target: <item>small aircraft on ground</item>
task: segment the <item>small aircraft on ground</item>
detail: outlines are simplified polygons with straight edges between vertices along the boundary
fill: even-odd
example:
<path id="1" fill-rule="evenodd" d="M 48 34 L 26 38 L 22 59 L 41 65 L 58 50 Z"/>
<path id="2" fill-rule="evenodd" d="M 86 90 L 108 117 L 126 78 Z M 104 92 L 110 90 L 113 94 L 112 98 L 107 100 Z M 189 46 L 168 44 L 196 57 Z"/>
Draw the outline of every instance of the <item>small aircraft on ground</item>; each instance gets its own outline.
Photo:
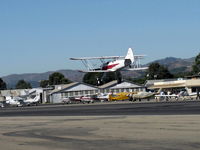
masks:
<path id="1" fill-rule="evenodd" d="M 80 103 L 84 103 L 82 104 L 89 103 L 95 103 L 93 102 L 97 99 L 95 97 L 91 96 L 81 96 L 79 97 L 75 97 L 63 98 L 62 101 L 63 104 L 72 104 L 77 103 L 75 104 Z"/>
<path id="2" fill-rule="evenodd" d="M 155 97 L 153 96 L 157 93 L 147 92 L 139 92 L 137 93 L 136 93 L 129 95 L 131 101 L 136 101 L 137 100 L 141 101 L 143 99 L 147 99 L 149 102 L 150 98 Z"/>
<path id="3" fill-rule="evenodd" d="M 95 99 L 93 96 L 79 96 L 81 97 L 76 97 L 75 100 L 76 101 L 80 103 L 94 103 Z"/>
<path id="4" fill-rule="evenodd" d="M 126 56 L 111 56 L 95 57 L 91 57 L 73 58 L 69 58 L 72 60 L 78 60 L 82 61 L 82 62 L 85 66 L 87 70 L 78 70 L 81 72 L 114 72 L 124 70 L 144 70 L 149 68 L 147 67 L 141 67 L 140 60 L 141 59 L 145 56 L 143 55 L 135 55 L 133 54 L 133 50 L 130 48 L 129 48 Z M 96 68 L 94 64 L 90 63 L 91 60 L 100 60 L 101 64 L 100 67 Z M 105 60 L 111 60 L 113 61 L 109 61 L 105 62 Z"/>
<path id="5" fill-rule="evenodd" d="M 172 89 L 168 88 L 170 89 L 164 88 L 160 88 L 158 92 L 156 93 L 155 98 L 157 100 L 167 100 L 165 101 L 172 100 L 185 100 L 189 99 L 192 100 L 197 98 L 197 92 L 192 92 L 192 93 L 187 89 L 189 88 L 170 88 Z"/>
<path id="6" fill-rule="evenodd" d="M 100 93 L 97 95 L 97 99 L 102 102 L 110 100 L 109 99 L 109 95 L 111 94 L 107 93 Z"/>
<path id="7" fill-rule="evenodd" d="M 197 95 L 197 93 L 190 93 L 190 94 L 186 92 L 188 91 L 181 91 L 177 94 L 161 94 L 163 93 L 156 95 L 155 94 L 155 98 L 159 100 L 168 100 L 166 101 L 170 100 L 174 100 L 172 99 L 179 100 L 194 99 L 195 99 Z"/>
<path id="8" fill-rule="evenodd" d="M 37 93 L 35 97 L 34 95 L 34 97 L 30 95 L 33 93 L 30 93 L 26 92 L 26 94 L 21 96 L 6 96 L 4 101 L 2 103 L 1 101 L 0 107 L 7 107 L 11 106 L 14 107 L 19 107 L 26 106 L 37 105 L 40 101 L 40 95 L 38 94 Z"/>
<path id="9" fill-rule="evenodd" d="M 131 95 L 135 93 L 136 92 L 122 92 L 118 93 L 113 94 L 115 93 L 113 93 L 109 94 L 109 99 L 107 100 L 112 101 L 119 101 L 117 100 L 121 101 L 126 100 L 130 100 L 129 94 L 130 95 Z"/>
<path id="10" fill-rule="evenodd" d="M 24 100 L 24 103 L 28 106 L 33 105 L 37 105 L 39 103 L 40 99 L 40 95 L 37 95 L 33 98 L 31 98 Z"/>
<path id="11" fill-rule="evenodd" d="M 6 97 L 6 99 L 4 105 L 9 106 L 14 106 L 18 107 L 22 106 L 22 103 L 20 102 L 24 101 L 24 99 L 20 97 L 17 97 L 10 96 Z"/>

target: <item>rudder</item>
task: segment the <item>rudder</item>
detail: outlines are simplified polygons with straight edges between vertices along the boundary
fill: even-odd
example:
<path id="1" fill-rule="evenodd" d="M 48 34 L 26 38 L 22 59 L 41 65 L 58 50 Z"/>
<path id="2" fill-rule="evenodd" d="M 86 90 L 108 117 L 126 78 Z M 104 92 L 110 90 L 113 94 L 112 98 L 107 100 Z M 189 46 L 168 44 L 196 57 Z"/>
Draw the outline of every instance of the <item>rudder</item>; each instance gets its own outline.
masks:
<path id="1" fill-rule="evenodd" d="M 131 64 L 132 63 L 134 62 L 134 58 L 133 51 L 131 48 L 129 48 L 126 56 L 125 59 L 126 61 L 127 59 L 131 60 Z"/>

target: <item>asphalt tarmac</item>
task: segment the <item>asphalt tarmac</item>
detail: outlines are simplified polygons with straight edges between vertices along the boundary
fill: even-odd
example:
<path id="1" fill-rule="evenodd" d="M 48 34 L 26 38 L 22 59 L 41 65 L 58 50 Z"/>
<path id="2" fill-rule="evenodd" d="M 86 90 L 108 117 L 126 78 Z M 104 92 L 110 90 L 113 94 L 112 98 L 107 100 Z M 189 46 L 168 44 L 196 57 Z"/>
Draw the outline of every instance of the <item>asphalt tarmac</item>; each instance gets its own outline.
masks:
<path id="1" fill-rule="evenodd" d="M 100 150 L 104 149 L 115 150 L 168 150 L 200 150 L 200 101 L 183 101 L 181 102 L 147 102 L 143 103 L 121 102 L 114 102 L 106 104 L 102 103 L 98 104 L 62 105 L 49 105 L 32 107 L 6 108 L 0 108 L 0 149 L 5 150 L 55 150 Z"/>
<path id="2" fill-rule="evenodd" d="M 108 116 L 117 115 L 179 115 L 200 114 L 200 101 L 178 101 L 180 102 L 174 101 L 176 102 L 146 102 L 142 103 L 126 102 L 119 102 L 103 103 L 95 104 L 97 103 L 91 104 L 85 104 L 57 105 L 46 105 L 42 106 L 26 107 L 17 107 L 1 108 L 0 111 L 0 116 L 95 116 L 110 115 Z"/>

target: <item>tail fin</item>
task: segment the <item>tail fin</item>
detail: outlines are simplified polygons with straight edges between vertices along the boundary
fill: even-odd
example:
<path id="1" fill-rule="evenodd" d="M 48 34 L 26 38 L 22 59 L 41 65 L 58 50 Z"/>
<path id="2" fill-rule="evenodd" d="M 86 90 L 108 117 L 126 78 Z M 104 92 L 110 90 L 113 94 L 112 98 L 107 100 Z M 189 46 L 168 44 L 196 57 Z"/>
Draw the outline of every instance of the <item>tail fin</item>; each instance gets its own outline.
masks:
<path id="1" fill-rule="evenodd" d="M 135 62 L 134 61 L 134 59 L 133 50 L 130 48 L 129 48 L 126 56 L 125 59 L 127 59 L 131 60 L 131 63 Z"/>

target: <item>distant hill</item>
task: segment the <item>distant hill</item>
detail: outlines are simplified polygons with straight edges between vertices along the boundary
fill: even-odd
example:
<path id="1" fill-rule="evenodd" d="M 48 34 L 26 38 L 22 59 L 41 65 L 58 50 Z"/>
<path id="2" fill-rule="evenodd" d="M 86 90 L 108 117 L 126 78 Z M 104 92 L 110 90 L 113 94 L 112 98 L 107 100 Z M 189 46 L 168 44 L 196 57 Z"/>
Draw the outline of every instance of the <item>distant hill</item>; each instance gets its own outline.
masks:
<path id="1" fill-rule="evenodd" d="M 3 80 L 7 83 L 7 87 L 10 88 L 14 88 L 16 84 L 19 80 L 23 80 L 22 79 L 31 83 L 32 87 L 37 87 L 39 86 L 39 82 L 42 80 L 46 80 L 50 77 L 48 76 L 54 72 L 58 72 L 62 73 L 65 77 L 72 81 L 76 81 L 78 82 L 82 81 L 82 79 L 84 75 L 85 74 L 74 70 L 59 70 L 57 71 L 51 71 L 43 73 L 34 73 L 18 74 L 14 74 L 2 77 Z"/>
<path id="2" fill-rule="evenodd" d="M 172 57 L 168 57 L 163 59 L 157 60 L 156 60 L 147 64 L 143 65 L 145 66 L 149 66 L 151 63 L 155 63 L 156 62 L 168 68 L 169 71 L 174 74 L 177 73 L 186 72 L 190 72 L 192 70 L 192 66 L 194 62 L 195 58 L 184 59 Z M 145 71 L 127 71 L 129 72 L 125 71 L 127 72 L 122 72 L 123 76 L 126 78 L 137 78 L 145 74 Z"/>
<path id="3" fill-rule="evenodd" d="M 194 62 L 195 58 L 184 59 L 172 57 L 167 57 L 167 58 L 154 61 L 155 62 L 157 62 L 162 65 L 166 66 L 171 73 L 186 72 L 190 71 L 192 70 L 192 66 Z"/>
<path id="4" fill-rule="evenodd" d="M 32 87 L 38 87 L 41 80 L 46 80 L 50 77 L 48 76 L 54 72 L 59 72 L 63 74 L 67 78 L 72 81 L 74 81 L 81 82 L 83 77 L 85 73 L 82 73 L 75 70 L 59 70 L 57 71 L 51 71 L 43 73 L 35 73 L 19 74 L 15 74 L 2 77 L 2 78 L 7 84 L 8 88 L 14 88 L 17 82 L 22 79 L 31 83 Z M 195 58 L 185 59 L 176 58 L 172 57 L 169 57 L 162 59 L 151 62 L 151 63 L 155 62 L 157 62 L 167 67 L 171 73 L 174 73 L 191 71 L 192 65 L 194 61 Z M 143 73 L 144 75 L 144 71 L 123 71 L 122 74 L 124 78 L 135 78 L 140 77 Z M 148 66 L 150 63 L 149 63 L 144 66 Z"/>

